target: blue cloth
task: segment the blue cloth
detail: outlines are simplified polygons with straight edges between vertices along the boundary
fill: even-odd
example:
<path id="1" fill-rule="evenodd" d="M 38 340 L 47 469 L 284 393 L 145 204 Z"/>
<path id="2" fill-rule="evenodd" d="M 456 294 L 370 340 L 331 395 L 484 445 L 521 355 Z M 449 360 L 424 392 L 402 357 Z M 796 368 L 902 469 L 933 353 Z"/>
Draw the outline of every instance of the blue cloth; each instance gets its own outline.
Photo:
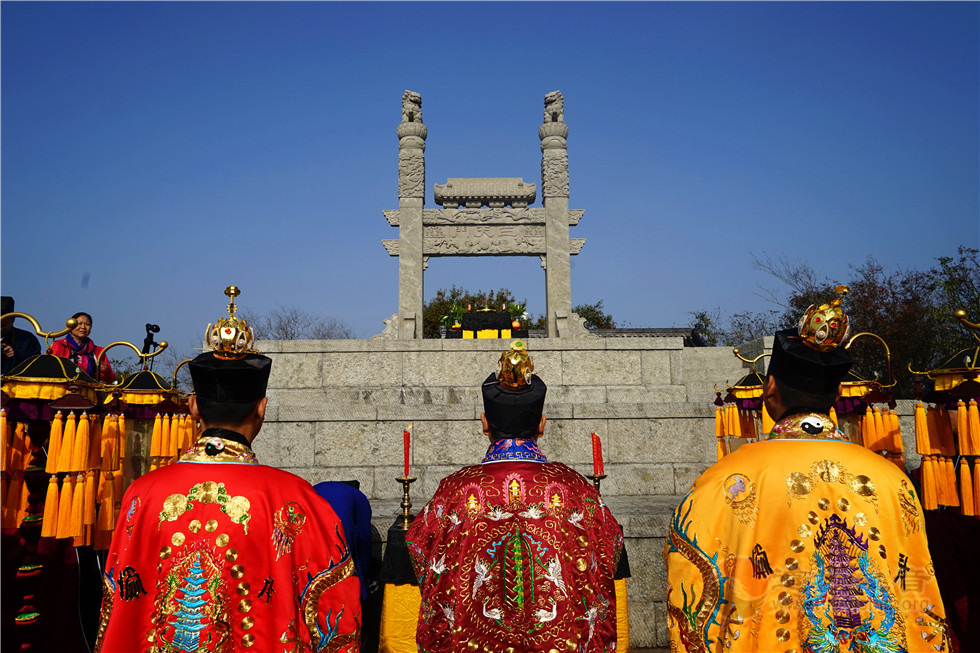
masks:
<path id="1" fill-rule="evenodd" d="M 499 439 L 491 443 L 484 458 L 481 462 L 485 463 L 505 461 L 525 461 L 547 463 L 547 459 L 538 447 L 535 439 Z"/>
<path id="2" fill-rule="evenodd" d="M 325 499 L 337 515 L 343 526 L 348 546 L 351 551 L 357 575 L 361 582 L 361 594 L 362 602 L 366 600 L 369 582 L 368 571 L 370 567 L 372 539 L 371 524 L 372 511 L 367 497 L 359 490 L 345 482 L 325 481 L 315 485 L 314 488 L 318 495 Z"/>

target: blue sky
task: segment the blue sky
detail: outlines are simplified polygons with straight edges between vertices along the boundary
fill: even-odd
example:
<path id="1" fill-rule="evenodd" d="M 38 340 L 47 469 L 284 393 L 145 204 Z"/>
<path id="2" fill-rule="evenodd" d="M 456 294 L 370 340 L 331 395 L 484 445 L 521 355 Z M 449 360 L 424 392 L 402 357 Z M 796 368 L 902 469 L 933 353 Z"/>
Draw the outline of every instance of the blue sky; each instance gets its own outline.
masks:
<path id="1" fill-rule="evenodd" d="M 242 287 L 241 305 L 261 313 L 282 304 L 345 320 L 361 338 L 380 333 L 384 320 L 397 310 L 397 265 L 379 241 L 398 237 L 381 212 L 397 208 L 397 127 L 403 90 L 421 92 L 427 136 L 426 208 L 433 208 L 432 185 L 453 177 L 519 177 L 540 184 L 539 125 L 544 94 L 560 88 L 565 97 L 572 207 L 586 212 L 571 236 L 588 240 L 572 264 L 573 303 L 603 302 L 617 320 L 630 326 L 687 326 L 691 311 L 719 307 L 725 313 L 770 308 L 758 290 L 780 284 L 752 266 L 753 256 L 790 257 L 840 281 L 871 254 L 887 268 L 928 268 L 936 258 L 980 241 L 978 197 L 980 4 L 971 2 L 771 3 L 722 2 L 534 3 L 111 2 L 1 3 L 0 235 L 3 292 L 52 330 L 78 309 L 94 314 L 94 341 L 142 340 L 144 322 L 158 323 L 161 337 L 187 353 L 224 309 L 226 284 Z M 536 258 L 432 259 L 425 277 L 426 297 L 454 283 L 470 289 L 509 288 L 536 313 L 544 312 L 544 275 Z"/>

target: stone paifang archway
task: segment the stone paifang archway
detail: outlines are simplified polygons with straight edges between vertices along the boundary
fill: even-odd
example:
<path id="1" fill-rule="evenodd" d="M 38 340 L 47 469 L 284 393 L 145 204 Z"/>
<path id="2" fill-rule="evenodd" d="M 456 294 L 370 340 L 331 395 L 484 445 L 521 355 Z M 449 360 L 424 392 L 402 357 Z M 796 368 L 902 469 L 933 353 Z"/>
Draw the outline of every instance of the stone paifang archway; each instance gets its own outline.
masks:
<path id="1" fill-rule="evenodd" d="M 591 335 L 583 326 L 584 320 L 571 312 L 570 256 L 580 253 L 586 239 L 570 239 L 570 228 L 582 219 L 585 210 L 569 210 L 569 182 L 567 144 L 568 128 L 563 119 L 563 96 L 559 90 L 545 95 L 543 121 L 538 130 L 542 153 L 542 207 L 531 207 L 536 198 L 536 185 L 519 178 L 449 178 L 445 184 L 434 184 L 434 201 L 441 209 L 425 209 L 425 144 L 427 128 L 422 119 L 421 94 L 405 90 L 402 100 L 402 119 L 396 131 L 399 139 L 398 180 L 399 208 L 382 212 L 390 225 L 399 228 L 399 238 L 381 241 L 389 254 L 399 258 L 399 311 L 386 322 L 383 338 L 422 339 L 423 277 L 430 256 L 538 256 L 545 271 L 547 335 L 551 337 L 587 337 Z"/>

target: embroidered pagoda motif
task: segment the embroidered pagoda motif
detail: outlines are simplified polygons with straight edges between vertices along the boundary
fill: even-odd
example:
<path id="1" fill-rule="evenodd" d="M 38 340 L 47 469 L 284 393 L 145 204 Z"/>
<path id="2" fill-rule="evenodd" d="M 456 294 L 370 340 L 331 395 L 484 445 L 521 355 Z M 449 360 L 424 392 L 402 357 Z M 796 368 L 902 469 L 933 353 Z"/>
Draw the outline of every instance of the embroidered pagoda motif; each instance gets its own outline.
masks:
<path id="1" fill-rule="evenodd" d="M 873 567 L 868 555 L 868 544 L 866 538 L 837 514 L 832 514 L 823 524 L 814 538 L 814 572 L 803 589 L 803 611 L 812 626 L 805 638 L 806 650 L 816 653 L 896 653 L 903 652 L 907 649 L 892 632 L 896 619 L 895 602 L 884 581 Z"/>
<path id="2" fill-rule="evenodd" d="M 212 651 L 222 650 L 222 644 L 230 634 L 230 627 L 222 597 L 226 595 L 223 589 L 225 582 L 221 576 L 221 561 L 214 558 L 207 546 L 196 546 L 177 559 L 168 573 L 159 579 L 163 589 L 163 600 L 159 603 L 161 614 L 156 623 L 166 623 L 158 632 L 158 640 L 167 645 L 163 650 L 193 653 L 199 650 Z"/>

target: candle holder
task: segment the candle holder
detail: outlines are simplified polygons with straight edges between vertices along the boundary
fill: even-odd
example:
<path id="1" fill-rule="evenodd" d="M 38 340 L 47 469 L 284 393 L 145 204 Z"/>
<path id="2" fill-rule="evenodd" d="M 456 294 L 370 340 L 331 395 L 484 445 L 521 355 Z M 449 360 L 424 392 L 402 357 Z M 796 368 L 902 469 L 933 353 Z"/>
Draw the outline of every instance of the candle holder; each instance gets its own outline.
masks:
<path id="1" fill-rule="evenodd" d="M 402 529 L 407 531 L 409 527 L 412 503 L 410 497 L 410 485 L 418 479 L 414 477 L 403 476 L 395 479 L 403 485 L 403 495 L 401 504 L 402 514 Z"/>
<path id="2" fill-rule="evenodd" d="M 601 494 L 600 486 L 601 480 L 606 478 L 606 474 L 592 474 L 586 476 L 591 479 L 597 492 Z"/>

